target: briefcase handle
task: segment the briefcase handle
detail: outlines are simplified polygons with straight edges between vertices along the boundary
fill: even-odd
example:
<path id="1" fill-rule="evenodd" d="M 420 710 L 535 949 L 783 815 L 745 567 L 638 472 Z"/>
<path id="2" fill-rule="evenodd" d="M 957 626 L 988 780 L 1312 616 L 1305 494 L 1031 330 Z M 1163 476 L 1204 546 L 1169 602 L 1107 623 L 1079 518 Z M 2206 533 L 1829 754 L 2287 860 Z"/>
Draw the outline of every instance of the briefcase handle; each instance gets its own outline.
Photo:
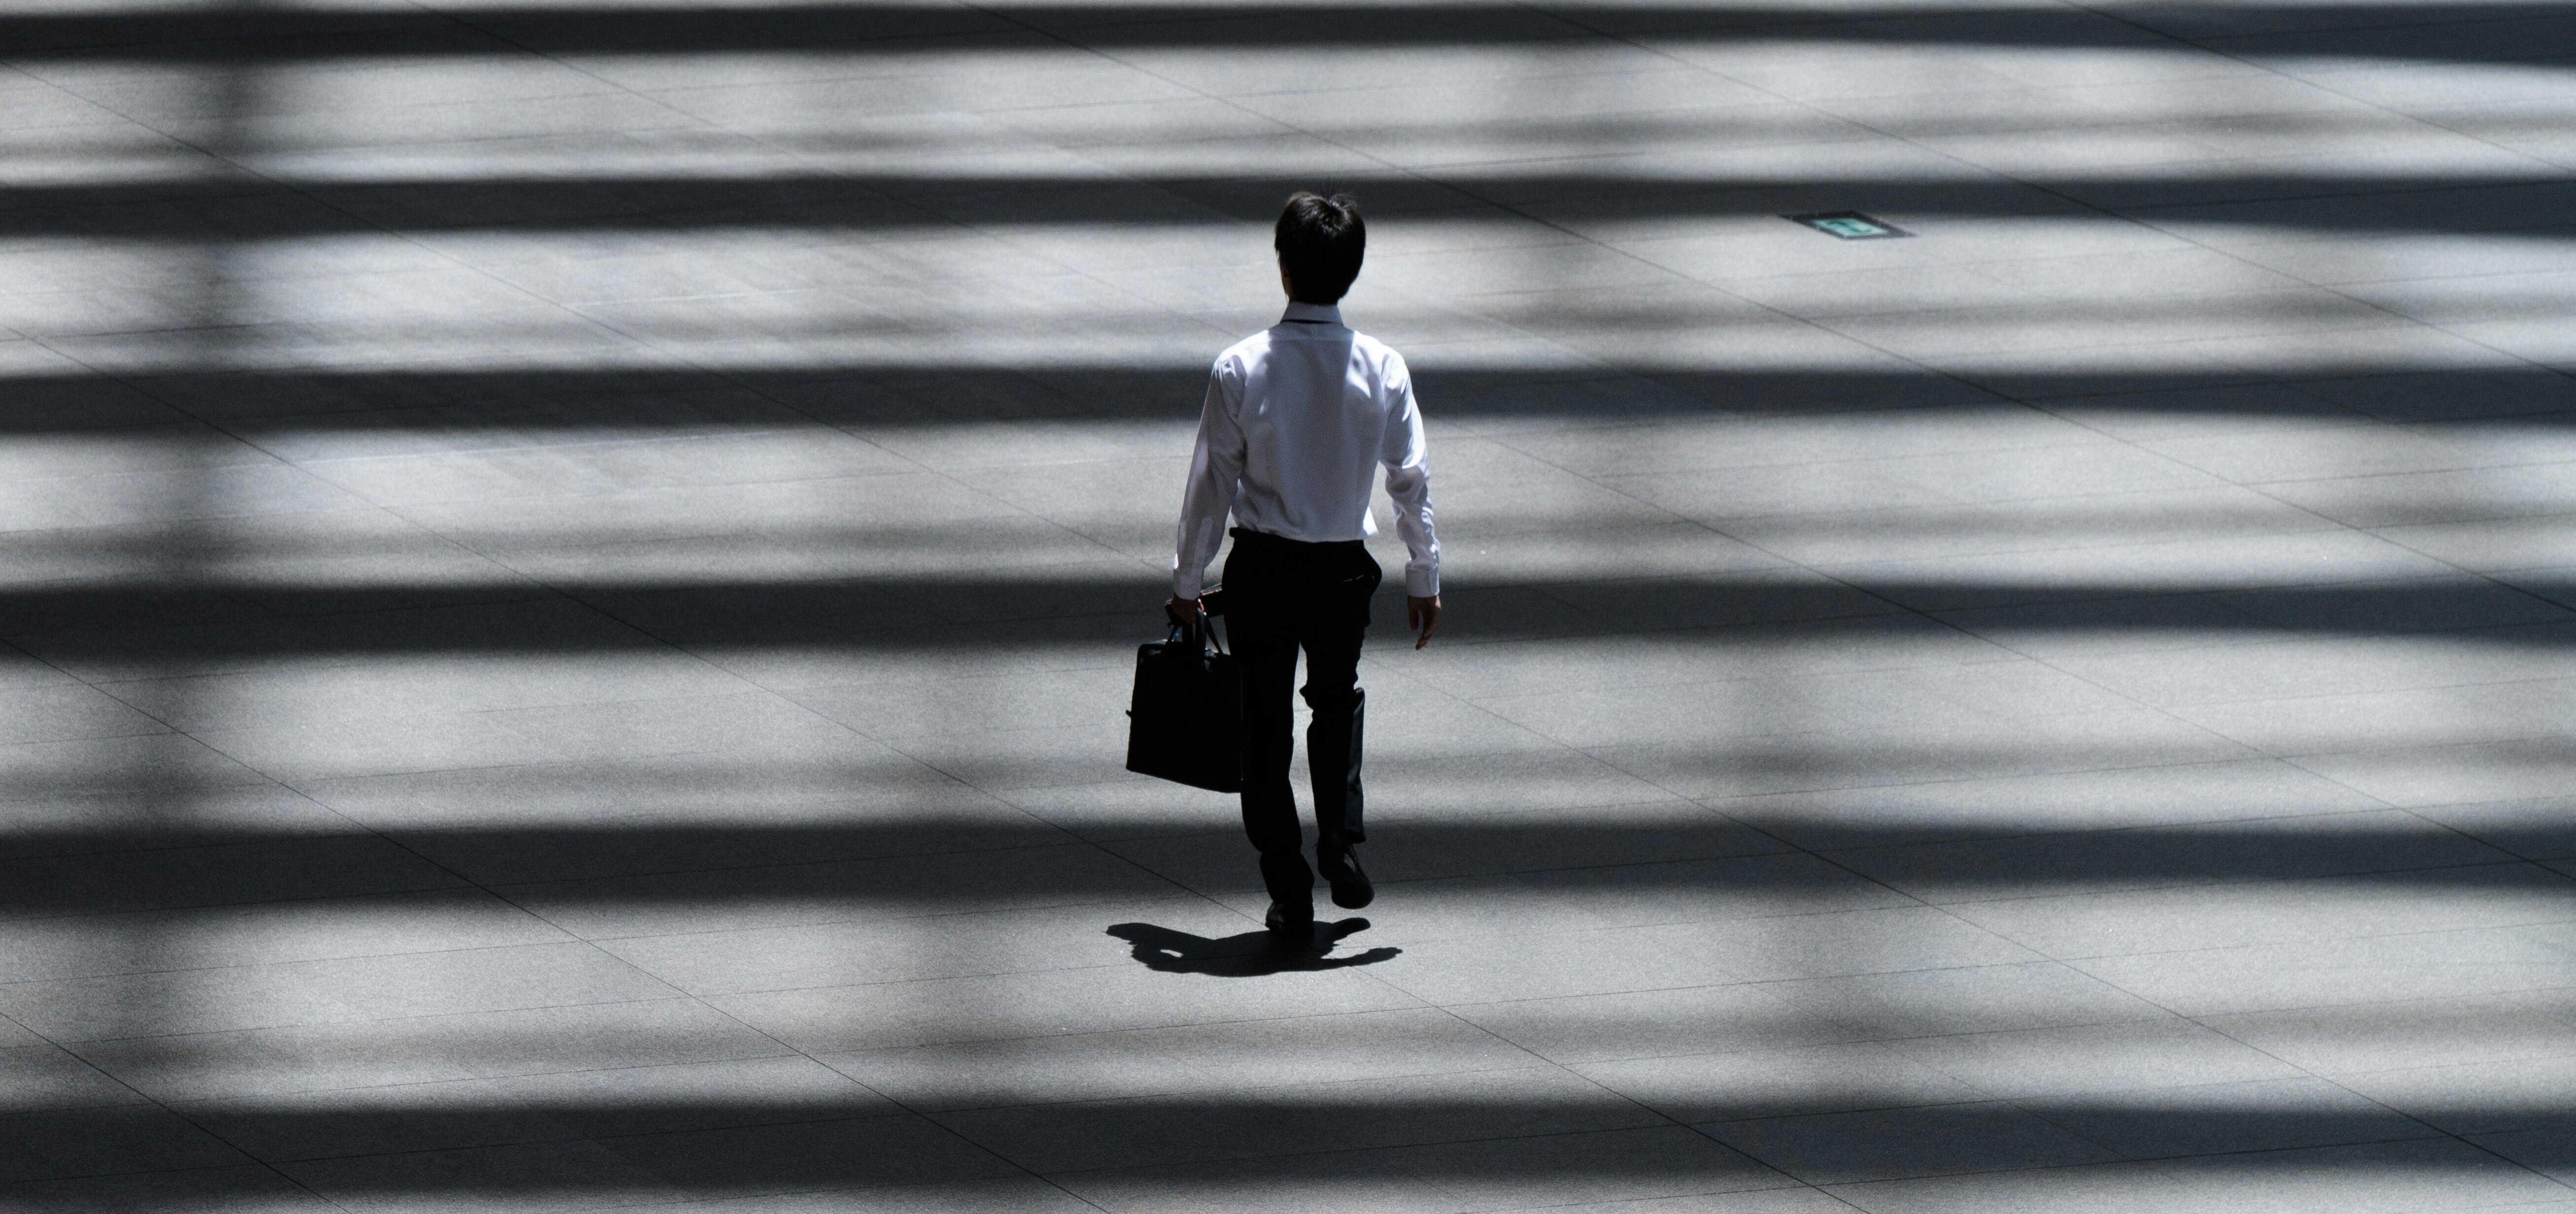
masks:
<path id="1" fill-rule="evenodd" d="M 1201 615 L 1190 621 L 1171 619 L 1168 642 L 1188 641 L 1193 651 L 1203 655 L 1211 653 L 1222 655 L 1227 653 L 1212 615 Z"/>

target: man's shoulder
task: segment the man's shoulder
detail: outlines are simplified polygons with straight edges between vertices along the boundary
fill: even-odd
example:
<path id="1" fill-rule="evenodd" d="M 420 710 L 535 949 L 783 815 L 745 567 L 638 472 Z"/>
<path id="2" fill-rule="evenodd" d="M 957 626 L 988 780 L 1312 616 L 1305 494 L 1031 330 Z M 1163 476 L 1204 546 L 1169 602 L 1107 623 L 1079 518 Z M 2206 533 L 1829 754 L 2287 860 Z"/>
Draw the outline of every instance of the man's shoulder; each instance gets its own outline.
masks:
<path id="1" fill-rule="evenodd" d="M 1397 350 L 1375 338 L 1353 330 L 1353 349 L 1355 354 L 1384 376 L 1401 379 L 1408 375 L 1404 358 Z"/>
<path id="2" fill-rule="evenodd" d="M 1376 338 L 1358 330 L 1353 330 L 1353 347 L 1374 360 L 1393 362 L 1399 364 L 1403 361 L 1401 355 L 1390 346 Z"/>
<path id="3" fill-rule="evenodd" d="M 1267 329 L 1244 337 L 1223 350 L 1214 361 L 1214 367 L 1220 374 L 1231 368 L 1239 371 L 1257 361 L 1266 353 L 1271 343 L 1271 333 Z"/>

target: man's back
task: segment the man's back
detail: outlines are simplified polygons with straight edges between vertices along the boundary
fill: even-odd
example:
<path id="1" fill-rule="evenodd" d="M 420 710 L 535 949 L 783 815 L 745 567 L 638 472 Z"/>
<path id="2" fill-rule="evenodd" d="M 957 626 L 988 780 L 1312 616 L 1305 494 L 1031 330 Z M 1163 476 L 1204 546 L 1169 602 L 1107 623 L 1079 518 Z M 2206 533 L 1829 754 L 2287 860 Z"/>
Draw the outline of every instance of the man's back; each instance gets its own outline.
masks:
<path id="1" fill-rule="evenodd" d="M 1378 466 L 1392 439 L 1399 461 L 1410 444 L 1413 417 L 1409 378 L 1399 355 L 1373 339 L 1316 314 L 1332 310 L 1298 304 L 1281 324 L 1241 341 L 1219 357 L 1212 378 L 1244 439 L 1245 455 L 1234 509 L 1239 523 L 1291 539 L 1329 541 L 1376 534 L 1368 502 Z"/>
<path id="2" fill-rule="evenodd" d="M 1351 542 L 1378 534 L 1369 503 L 1379 465 L 1387 467 L 1387 490 L 1408 548 L 1407 587 L 1409 597 L 1436 596 L 1438 551 L 1431 527 L 1422 423 L 1403 359 L 1384 345 L 1343 325 L 1336 306 L 1292 302 L 1280 324 L 1237 343 L 1219 356 L 1212 369 L 1187 490 L 1176 558 L 1175 596 L 1195 598 L 1198 571 L 1217 554 L 1228 512 L 1238 526 L 1280 538 L 1309 542 Z"/>

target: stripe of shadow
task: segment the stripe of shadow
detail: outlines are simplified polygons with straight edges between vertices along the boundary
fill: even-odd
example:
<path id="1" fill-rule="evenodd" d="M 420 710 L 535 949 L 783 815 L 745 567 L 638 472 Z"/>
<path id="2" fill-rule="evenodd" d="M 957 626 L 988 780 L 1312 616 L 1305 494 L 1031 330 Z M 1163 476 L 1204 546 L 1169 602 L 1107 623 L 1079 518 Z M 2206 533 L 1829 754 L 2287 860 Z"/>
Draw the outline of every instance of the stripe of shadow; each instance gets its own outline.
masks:
<path id="1" fill-rule="evenodd" d="M 467 447 L 542 447 L 549 433 L 605 428 L 648 435 L 657 428 L 763 427 L 776 417 L 746 418 L 723 397 L 747 389 L 827 425 L 931 428 L 1028 421 L 1193 420 L 1204 392 L 1204 366 L 820 366 L 693 370 L 175 371 L 119 376 L 51 373 L 0 378 L 9 406 L 0 412 L 0 435 L 112 432 L 115 428 L 190 420 L 248 424 L 264 434 L 395 434 L 417 429 L 490 434 Z M 1437 420 L 1650 421 L 1666 418 L 1826 416 L 1895 408 L 1988 407 L 2014 396 L 2038 400 L 2081 395 L 2093 405 L 2146 415 L 2233 417 L 2286 416 L 2401 421 L 2512 417 L 2519 426 L 2576 425 L 2576 375 L 2541 368 L 2396 371 L 2374 364 L 2308 366 L 2291 387 L 2268 385 L 2282 376 L 2260 372 L 2041 370 L 1976 374 L 1990 392 L 1932 372 L 1653 368 L 1636 371 L 1476 369 L 1433 364 L 1416 369 L 1427 411 Z"/>
<path id="2" fill-rule="evenodd" d="M 945 829 L 935 812 L 902 818 L 795 825 L 526 824 L 393 829 L 402 845 L 467 876 L 548 906 L 723 906 L 784 900 L 803 907 L 839 904 L 879 916 L 968 910 L 996 865 L 1014 873 L 1004 906 L 1135 899 L 1137 874 L 1123 865 L 1051 861 L 1072 837 L 1044 823 L 974 822 Z M 1766 808 L 1765 828 L 1915 888 L 2016 889 L 2054 893 L 2335 877 L 2395 891 L 2423 885 L 2470 897 L 2482 888 L 2524 888 L 2535 874 L 2506 853 L 2409 817 L 2378 812 L 2035 834 L 2028 822 L 1953 816 L 1919 825 L 1897 813 L 1859 822 Z M 353 875 L 327 863 L 381 848 L 368 836 L 324 837 L 236 822 L 130 823 L 102 813 L 94 822 L 14 829 L 1 841 L 0 917 L 100 914 L 339 897 L 422 887 L 411 868 Z M 1856 883 L 1849 870 L 1790 857 L 1786 845 L 1712 813 L 1698 820 L 1549 815 L 1544 823 L 1431 817 L 1387 822 L 1373 848 L 1389 902 L 1401 903 L 1407 870 L 1439 871 L 1441 881 L 1546 873 L 1548 896 L 1675 890 L 1787 895 L 1815 888 L 1847 893 Z M 1177 827 L 1165 818 L 1126 824 L 1126 838 L 1173 834 Z M 511 790 L 531 801 L 543 800 L 544 772 L 532 772 Z M 712 804 L 740 774 L 726 771 L 702 781 Z M 597 782 L 601 768 L 587 765 L 560 777 L 564 786 Z M 219 880 L 186 880 L 191 866 L 232 865 Z M 1236 846 L 1221 821 L 1209 819 L 1228 857 Z M 1504 881 L 1502 897 L 1528 896 L 1533 887 Z M 2561 828 L 2554 851 L 2565 855 L 2574 834 Z M 565 879 L 546 879 L 550 856 Z"/>
<path id="3" fill-rule="evenodd" d="M 562 582 L 553 590 L 447 584 L 303 586 L 146 584 L 0 587 L 0 638 L 56 663 L 127 667 L 253 656 L 316 657 L 351 654 L 581 654 L 635 650 L 803 648 L 866 653 L 985 651 L 1013 647 L 1117 647 L 1156 639 L 1157 574 L 1141 567 L 1133 576 L 1000 570 L 988 577 L 884 577 L 806 583 L 730 581 Z M 2002 584 L 1873 576 L 1868 595 L 1821 579 L 1777 579 L 1756 575 L 1454 587 L 1461 605 L 1443 631 L 1452 641 L 1640 633 L 1660 644 L 1725 646 L 1744 640 L 1737 626 L 1896 614 L 1904 604 L 2048 606 L 2047 629 L 2071 633 L 2278 631 L 2285 626 L 2329 632 L 2445 631 L 2449 639 L 2545 653 L 2576 641 L 2568 630 L 2459 628 L 2460 615 L 2497 591 L 2447 580 L 2288 587 L 2072 582 Z M 561 593 L 631 627 L 531 628 L 528 612 L 472 606 Z M 2576 578 L 2517 578 L 2532 607 L 2525 617 L 2479 623 L 2547 623 L 2576 601 Z M 2208 612 L 2196 598 L 2227 594 L 2231 612 Z M 2150 595 L 2170 598 L 2175 614 L 2161 618 Z M 843 542 L 864 547 L 871 533 L 854 529 Z"/>
<path id="4" fill-rule="evenodd" d="M 1571 1180 L 1684 1181 L 1730 1174 L 1736 1188 L 1782 1187 L 1788 1180 L 1710 1143 L 1729 1143 L 1811 1182 L 1980 1173 L 2142 1158 L 2188 1159 L 2191 1155 L 2448 1139 L 2440 1130 L 2365 1102 L 2281 1091 L 2279 1106 L 2206 1102 L 2186 1093 L 2155 1099 L 1913 1104 L 1894 1094 L 1878 1105 L 1854 1092 L 1855 1111 L 1774 1119 L 1798 1100 L 1728 1102 L 1720 1096 L 1697 1138 L 1661 1115 L 1601 1091 L 1598 1100 L 1460 1099 L 1404 1093 L 1440 1082 L 1438 1077 L 1396 1086 L 1381 1100 L 1264 1092 L 1023 1106 L 931 1115 L 975 1144 L 1041 1174 L 1087 1168 L 1278 1158 L 1335 1150 L 1399 1149 L 1404 1169 L 1423 1179 L 1472 1183 L 1480 1189 Z M 396 1109 L 371 1101 L 356 1111 L 268 1112 L 191 1104 L 189 1116 L 337 1199 L 562 1200 L 589 1186 L 632 1184 L 632 1174 L 585 1175 L 503 1147 L 539 1142 L 589 1142 L 695 1196 L 807 1191 L 899 1183 L 881 1152 L 930 1146 L 916 1116 L 851 1117 L 831 1105 L 660 1102 L 637 1106 L 567 1103 Z M 2576 1108 L 2559 1106 L 2527 1113 L 2547 1132 L 2515 1135 L 2513 1159 L 2543 1171 L 2576 1162 Z M 2494 1165 L 2484 1154 L 2387 1151 L 2369 1160 L 2374 1169 L 2399 1174 Z M 659 1121 L 703 1127 L 649 1134 L 580 1135 L 573 1127 Z M 356 1138 L 373 1150 L 317 1160 L 307 1150 Z M 405 1157 L 421 1149 L 455 1152 L 437 1160 Z"/>
<path id="5" fill-rule="evenodd" d="M 425 44 L 445 54 L 724 52 L 862 49 L 906 37 L 1067 30 L 1083 45 L 1104 48 L 1266 48 L 1524 44 L 1584 35 L 1597 28 L 1776 38 L 1787 25 L 1802 39 L 1898 44 L 2131 49 L 2158 41 L 2134 27 L 2215 28 L 2264 32 L 2267 51 L 2416 57 L 2422 49 L 2399 42 L 2353 44 L 2344 30 L 2564 19 L 2561 4 L 2490 3 L 2148 4 L 2121 8 L 2118 21 L 2057 19 L 2029 8 L 1967 5 L 1937 10 L 1899 4 L 1853 5 L 1575 3 L 1552 16 L 1524 5 L 1425 3 L 1207 6 L 1183 3 L 989 4 L 967 9 L 908 4 L 724 6 L 476 6 L 443 13 L 326 7 L 26 13 L 0 19 L 0 52 L 24 61 L 79 59 L 235 63 L 421 54 Z M 2518 61 L 2557 53 L 2510 39 L 2495 39 L 2478 53 L 2451 51 L 2450 61 Z M 510 39 L 471 37 L 488 29 Z"/>
<path id="6" fill-rule="evenodd" d="M 1135 174 L 1100 180 L 1037 179 L 1018 176 L 830 175 L 771 177 L 605 175 L 279 184 L 263 182 L 17 185 L 0 191 L 0 236 L 74 236 L 98 239 L 200 239 L 209 208 L 223 208 L 222 240 L 240 241 L 397 232 L 581 232 L 646 226 L 661 236 L 684 230 L 773 229 L 863 232 L 955 227 L 942 195 L 970 208 L 978 224 L 1145 226 L 1266 221 L 1287 191 L 1308 184 L 1304 178 Z M 1419 176 L 1341 178 L 1380 212 L 1471 209 L 1484 198 L 1543 199 L 1552 218 L 1593 212 L 1606 220 L 1764 217 L 1831 199 L 1844 206 L 1923 217 L 2088 216 L 2049 191 L 2094 197 L 2138 187 L 2137 178 L 2068 175 L 1960 180 L 1744 176 L 1634 180 L 1606 174 L 1526 173 L 1425 181 Z M 2233 223 L 2303 232 L 2460 234 L 2565 225 L 2576 184 L 2527 175 L 2436 173 L 2389 175 L 2176 172 L 2155 179 L 2160 192 L 2196 208 L 2240 203 L 2234 211 L 2204 213 Z M 2126 214 L 2192 213 L 2179 207 L 2124 207 Z M 2367 207 L 2333 203 L 2362 195 L 2387 197 Z"/>

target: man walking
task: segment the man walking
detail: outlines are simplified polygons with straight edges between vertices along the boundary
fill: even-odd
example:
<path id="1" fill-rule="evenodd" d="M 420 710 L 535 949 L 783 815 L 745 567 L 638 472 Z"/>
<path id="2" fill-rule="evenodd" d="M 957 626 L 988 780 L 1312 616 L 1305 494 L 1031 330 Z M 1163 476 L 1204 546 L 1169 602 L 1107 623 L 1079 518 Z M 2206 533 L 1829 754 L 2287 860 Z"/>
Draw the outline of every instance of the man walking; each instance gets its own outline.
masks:
<path id="1" fill-rule="evenodd" d="M 1398 531 L 1410 552 L 1405 571 L 1408 627 L 1420 627 L 1417 649 L 1437 630 L 1441 606 L 1422 424 L 1404 361 L 1393 350 L 1345 326 L 1336 305 L 1361 270 L 1366 233 L 1355 199 L 1300 192 L 1289 199 L 1274 228 L 1274 246 L 1289 303 L 1281 323 L 1224 351 L 1213 367 L 1182 506 L 1170 612 L 1180 619 L 1200 611 L 1203 573 L 1221 545 L 1229 512 L 1235 544 L 1225 566 L 1226 611 L 1242 686 L 1244 729 L 1242 816 L 1271 900 L 1265 922 L 1276 945 L 1302 949 L 1313 942 L 1312 872 L 1305 861 L 1289 772 L 1294 712 L 1289 697 L 1301 648 L 1307 665 L 1303 695 L 1313 714 L 1306 743 L 1318 835 L 1316 860 L 1338 906 L 1357 909 L 1374 898 L 1354 846 L 1364 840 L 1361 762 L 1364 692 L 1356 685 L 1356 664 L 1381 570 L 1362 542 L 1376 532 L 1369 500 L 1381 464 Z"/>

